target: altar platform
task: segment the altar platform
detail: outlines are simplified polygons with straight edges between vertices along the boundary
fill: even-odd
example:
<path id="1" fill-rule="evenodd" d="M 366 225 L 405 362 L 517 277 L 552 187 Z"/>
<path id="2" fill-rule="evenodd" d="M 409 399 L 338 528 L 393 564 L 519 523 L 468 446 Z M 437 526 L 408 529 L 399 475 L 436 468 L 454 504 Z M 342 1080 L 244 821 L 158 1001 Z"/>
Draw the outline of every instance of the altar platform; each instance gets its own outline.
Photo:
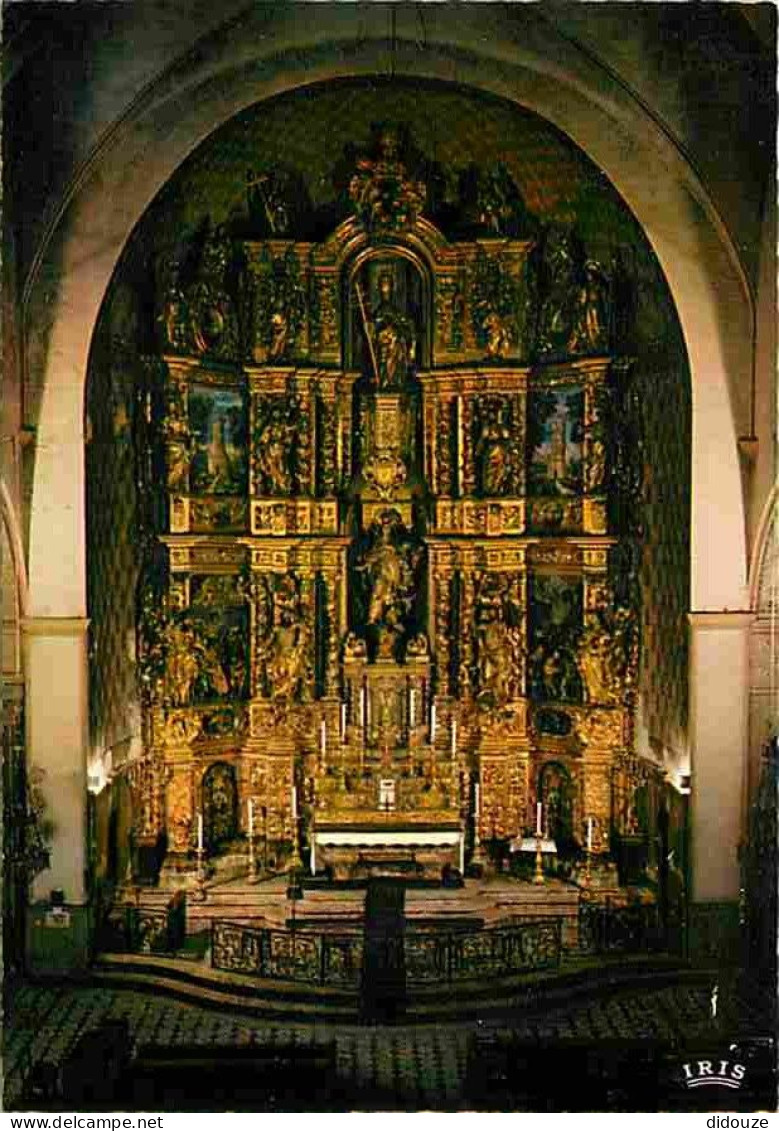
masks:
<path id="1" fill-rule="evenodd" d="M 329 883 L 309 877 L 297 888 L 291 888 L 289 876 L 282 875 L 252 883 L 245 877 L 207 881 L 202 891 L 203 899 L 189 889 L 186 900 L 186 933 L 190 935 L 209 929 L 214 920 L 281 929 L 292 927 L 312 932 L 361 933 L 364 927 L 364 909 L 367 884 L 358 881 Z M 549 877 L 540 885 L 503 876 L 466 879 L 459 888 L 409 877 L 405 884 L 405 918 L 410 929 L 449 930 L 518 923 L 525 920 L 561 919 L 564 946 L 575 945 L 581 892 L 577 885 Z M 171 888 L 127 887 L 118 891 L 115 906 L 133 904 L 143 916 L 161 916 L 175 894 Z"/>

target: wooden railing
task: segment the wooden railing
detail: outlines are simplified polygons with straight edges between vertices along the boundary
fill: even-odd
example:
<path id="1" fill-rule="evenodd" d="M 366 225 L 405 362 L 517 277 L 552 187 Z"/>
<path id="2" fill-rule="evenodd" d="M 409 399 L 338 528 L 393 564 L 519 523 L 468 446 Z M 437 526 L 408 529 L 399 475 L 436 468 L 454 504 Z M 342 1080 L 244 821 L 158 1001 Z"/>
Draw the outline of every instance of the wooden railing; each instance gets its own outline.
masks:
<path id="1" fill-rule="evenodd" d="M 405 931 L 403 938 L 403 958 L 406 984 L 428 984 L 498 977 L 560 966 L 562 923 L 560 919 L 544 919 L 515 925 L 459 931 L 423 932 Z M 316 984 L 358 988 L 361 980 L 364 947 L 362 935 L 335 935 L 251 927 L 236 923 L 216 920 L 212 924 L 212 964 L 215 968 L 271 979 L 282 979 Z"/>

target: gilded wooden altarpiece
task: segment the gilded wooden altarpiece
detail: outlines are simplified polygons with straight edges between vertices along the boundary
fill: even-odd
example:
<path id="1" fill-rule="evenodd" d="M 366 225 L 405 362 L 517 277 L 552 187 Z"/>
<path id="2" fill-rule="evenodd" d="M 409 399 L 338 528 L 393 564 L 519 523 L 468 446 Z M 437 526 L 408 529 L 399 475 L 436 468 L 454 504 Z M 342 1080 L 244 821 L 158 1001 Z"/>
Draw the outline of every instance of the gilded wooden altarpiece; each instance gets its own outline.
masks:
<path id="1" fill-rule="evenodd" d="M 214 809 L 204 828 L 209 852 L 246 837 L 250 805 L 268 871 L 299 861 L 322 830 L 457 831 L 471 861 L 534 826 L 538 799 L 561 846 L 581 847 L 591 817 L 594 853 L 606 857 L 613 834 L 636 817 L 629 795 L 643 780 L 632 756 L 638 638 L 636 497 L 640 491 L 640 453 L 620 445 L 614 421 L 630 402 L 631 360 L 620 351 L 614 289 L 570 228 L 542 228 L 496 175 L 484 173 L 461 238 L 447 238 L 425 215 L 425 180 L 407 165 L 397 133 L 386 128 L 358 160 L 349 188 L 351 214 L 318 243 L 285 236 L 284 202 L 274 201 L 272 236 L 252 241 L 207 228 L 185 265 L 174 265 L 158 305 L 159 355 L 148 362 L 136 445 L 145 516 L 138 628 L 146 752 L 133 771 L 138 842 L 165 839 L 167 868 L 190 868 L 199 816 Z M 463 863 L 448 848 L 426 863 Z M 218 781 L 219 805 L 207 792 Z"/>

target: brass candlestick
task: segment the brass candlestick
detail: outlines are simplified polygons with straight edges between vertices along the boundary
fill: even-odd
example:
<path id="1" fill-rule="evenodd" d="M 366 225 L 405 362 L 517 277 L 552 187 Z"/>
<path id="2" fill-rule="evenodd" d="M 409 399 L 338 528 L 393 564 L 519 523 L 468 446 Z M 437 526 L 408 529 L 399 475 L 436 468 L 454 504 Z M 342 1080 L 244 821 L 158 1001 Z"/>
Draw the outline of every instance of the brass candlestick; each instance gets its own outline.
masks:
<path id="1" fill-rule="evenodd" d="M 193 902 L 205 902 L 206 898 L 205 876 L 204 855 L 204 849 L 198 845 L 196 852 L 197 863 L 196 866 L 195 887 L 192 893 L 191 898 Z"/>
<path id="2" fill-rule="evenodd" d="M 252 831 L 248 838 L 249 856 L 249 865 L 248 878 L 250 883 L 256 883 L 259 878 L 259 872 L 256 852 L 255 837 Z"/>
<path id="3" fill-rule="evenodd" d="M 538 885 L 544 883 L 543 864 L 542 841 L 541 835 L 537 834 L 536 839 L 535 866 L 535 870 L 532 882 Z"/>

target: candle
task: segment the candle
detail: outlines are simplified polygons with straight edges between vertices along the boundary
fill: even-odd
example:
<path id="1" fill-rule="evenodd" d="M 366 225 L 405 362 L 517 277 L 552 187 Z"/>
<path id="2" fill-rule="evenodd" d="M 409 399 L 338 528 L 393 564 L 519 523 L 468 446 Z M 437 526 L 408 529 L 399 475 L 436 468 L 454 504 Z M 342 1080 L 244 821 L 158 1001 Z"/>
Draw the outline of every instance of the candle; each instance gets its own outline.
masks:
<path id="1" fill-rule="evenodd" d="M 465 866 L 465 839 L 464 834 L 461 833 L 460 836 L 459 849 L 460 847 L 460 870 L 461 874 L 464 874 Z"/>
<path id="2" fill-rule="evenodd" d="M 316 838 L 314 835 L 311 840 L 310 866 L 312 875 L 316 875 Z"/>
<path id="3" fill-rule="evenodd" d="M 198 852 L 202 852 L 204 847 L 204 838 L 203 815 L 200 811 L 197 816 L 197 846 Z"/>
<path id="4" fill-rule="evenodd" d="M 347 708 L 346 703 L 342 703 L 340 710 L 340 723 L 341 739 L 343 740 L 346 734 L 347 716 Z"/>
<path id="5" fill-rule="evenodd" d="M 475 813 L 477 820 L 478 820 L 480 813 L 480 786 L 479 782 L 475 782 L 475 797 L 474 801 Z"/>
<path id="6" fill-rule="evenodd" d="M 297 790 L 295 785 L 293 785 L 291 794 L 292 814 L 292 819 L 296 821 L 298 816 L 297 803 Z"/>
<path id="7" fill-rule="evenodd" d="M 323 757 L 326 752 L 326 722 L 322 719 L 320 726 L 320 751 Z"/>
<path id="8" fill-rule="evenodd" d="M 254 831 L 254 803 L 252 798 L 249 798 L 248 805 L 248 827 L 249 837 L 253 839 Z"/>
<path id="9" fill-rule="evenodd" d="M 593 820 L 591 816 L 587 820 L 587 851 L 591 852 L 592 848 L 593 832 Z"/>
<path id="10" fill-rule="evenodd" d="M 409 692 L 409 726 L 413 728 L 415 721 L 415 691 L 412 687 Z"/>
<path id="11" fill-rule="evenodd" d="M 536 835 L 541 838 L 542 835 L 542 802 L 538 801 L 536 808 Z"/>
<path id="12" fill-rule="evenodd" d="M 364 729 L 367 725 L 366 706 L 365 688 L 361 686 L 360 693 L 360 716 L 361 724 Z"/>
<path id="13" fill-rule="evenodd" d="M 451 741 L 451 751 L 453 757 L 456 754 L 457 748 L 457 720 L 453 718 L 452 722 Z"/>
<path id="14" fill-rule="evenodd" d="M 431 744 L 435 741 L 436 731 L 436 707 L 435 702 L 431 708 L 430 737 Z"/>

